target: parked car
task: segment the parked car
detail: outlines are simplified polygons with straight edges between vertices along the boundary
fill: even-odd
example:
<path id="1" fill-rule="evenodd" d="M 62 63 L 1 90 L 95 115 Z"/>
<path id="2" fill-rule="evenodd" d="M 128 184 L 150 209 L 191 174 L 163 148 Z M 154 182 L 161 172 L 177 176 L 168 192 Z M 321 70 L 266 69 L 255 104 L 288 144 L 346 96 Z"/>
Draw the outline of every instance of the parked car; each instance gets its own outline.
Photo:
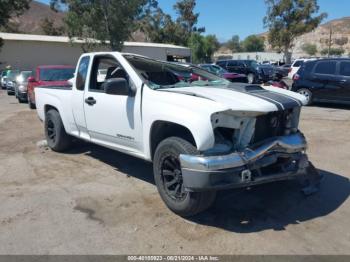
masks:
<path id="1" fill-rule="evenodd" d="M 290 72 L 291 64 L 285 64 L 281 66 L 275 66 L 275 73 L 276 73 L 282 76 L 283 77 L 284 77 L 288 76 L 289 70 Z"/>
<path id="2" fill-rule="evenodd" d="M 287 84 L 282 78 L 283 78 L 282 75 L 276 73 L 274 79 L 269 81 L 262 84 L 262 87 L 270 86 L 275 87 L 281 88 L 286 90 L 290 90 L 290 88 Z"/>
<path id="3" fill-rule="evenodd" d="M 27 93 L 27 98 L 30 109 L 35 109 L 35 88 L 40 86 L 57 86 L 64 87 L 70 85 L 67 80 L 72 79 L 74 72 L 75 67 L 68 65 L 45 65 L 36 67 L 35 76 L 30 77 L 28 78 Z"/>
<path id="4" fill-rule="evenodd" d="M 15 93 L 15 89 L 16 79 L 20 72 L 19 70 L 9 70 L 7 74 L 6 81 L 5 79 L 5 84 L 8 96 L 9 95 L 14 95 Z"/>
<path id="5" fill-rule="evenodd" d="M 4 70 L 1 72 L 1 76 L 0 83 L 2 89 L 6 89 L 6 85 L 7 75 L 9 70 Z"/>
<path id="6" fill-rule="evenodd" d="M 229 72 L 234 73 L 238 73 L 247 75 L 248 83 L 252 84 L 253 83 L 260 83 L 267 82 L 273 78 L 273 67 L 270 65 L 258 65 L 258 63 L 254 60 L 220 60 L 215 63 Z"/>
<path id="7" fill-rule="evenodd" d="M 289 70 L 288 77 L 289 79 L 293 79 L 294 74 L 296 74 L 299 69 L 303 64 L 305 62 L 309 61 L 316 60 L 315 58 L 311 58 L 309 59 L 298 59 L 294 60 L 294 61 L 291 66 Z"/>
<path id="8" fill-rule="evenodd" d="M 231 73 L 221 67 L 217 65 L 209 64 L 201 64 L 198 66 L 208 71 L 226 79 L 230 81 L 231 82 L 238 82 L 247 83 L 248 81 L 247 76 L 243 74 L 233 73 Z"/>
<path id="9" fill-rule="evenodd" d="M 15 83 L 15 95 L 18 100 L 20 103 L 27 102 L 27 92 L 28 78 L 32 76 L 33 72 L 31 71 L 21 71 L 19 75 L 17 77 Z"/>
<path id="10" fill-rule="evenodd" d="M 293 79 L 292 91 L 294 91 L 304 95 L 307 99 L 307 104 L 311 104 L 313 102 L 326 102 L 350 104 L 350 59 L 322 59 L 320 60 L 316 60 L 305 62 L 294 76 Z"/>
<path id="11" fill-rule="evenodd" d="M 216 191 L 229 188 L 243 188 L 269 182 L 312 176 L 316 172 L 308 172 L 311 166 L 305 153 L 307 145 L 305 138 L 298 128 L 300 110 L 305 100 L 304 96 L 283 89 L 255 86 L 243 83 L 233 83 L 197 67 L 187 66 L 156 60 L 138 55 L 115 52 L 84 53 L 78 62 L 72 87 L 65 88 L 50 86 L 43 86 L 35 91 L 38 117 L 44 122 L 44 129 L 48 145 L 54 151 L 63 152 L 72 146 L 72 136 L 153 162 L 154 178 L 161 198 L 172 211 L 182 216 L 191 216 L 204 210 L 212 204 L 215 198 Z M 181 80 L 176 75 L 195 73 L 201 80 L 197 81 Z M 108 69 L 104 81 L 99 81 L 98 74 L 99 69 Z"/>

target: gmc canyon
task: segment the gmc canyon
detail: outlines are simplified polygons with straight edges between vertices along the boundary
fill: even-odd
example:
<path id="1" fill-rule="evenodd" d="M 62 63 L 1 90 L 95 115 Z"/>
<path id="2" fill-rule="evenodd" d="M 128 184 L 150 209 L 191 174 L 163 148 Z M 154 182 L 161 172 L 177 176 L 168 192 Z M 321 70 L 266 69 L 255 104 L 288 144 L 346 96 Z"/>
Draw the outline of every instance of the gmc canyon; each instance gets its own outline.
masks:
<path id="1" fill-rule="evenodd" d="M 301 106 L 306 102 L 303 96 L 280 88 L 264 87 L 242 83 L 232 83 L 198 67 L 160 61 L 138 55 L 115 52 L 83 53 L 78 62 L 74 78 L 70 80 L 73 86 L 37 86 L 35 92 L 38 117 L 44 122 L 47 144 L 53 151 L 62 152 L 69 148 L 73 137 L 85 140 L 153 162 L 154 178 L 161 198 L 172 211 L 182 216 L 192 216 L 208 208 L 214 202 L 216 191 L 231 188 L 245 188 L 264 183 L 299 178 L 312 181 L 311 165 L 305 152 L 307 145 L 305 138 L 298 128 Z M 99 72 L 105 72 L 102 78 Z"/>

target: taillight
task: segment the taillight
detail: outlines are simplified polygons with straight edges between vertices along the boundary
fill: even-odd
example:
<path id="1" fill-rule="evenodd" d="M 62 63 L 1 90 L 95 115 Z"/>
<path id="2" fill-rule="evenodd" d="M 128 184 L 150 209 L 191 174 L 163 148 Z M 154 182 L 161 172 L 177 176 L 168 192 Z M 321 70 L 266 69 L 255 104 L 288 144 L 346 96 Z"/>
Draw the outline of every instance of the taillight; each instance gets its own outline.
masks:
<path id="1" fill-rule="evenodd" d="M 293 81 L 296 81 L 300 79 L 300 74 L 299 76 L 296 72 L 296 74 L 294 74 L 293 79 Z"/>

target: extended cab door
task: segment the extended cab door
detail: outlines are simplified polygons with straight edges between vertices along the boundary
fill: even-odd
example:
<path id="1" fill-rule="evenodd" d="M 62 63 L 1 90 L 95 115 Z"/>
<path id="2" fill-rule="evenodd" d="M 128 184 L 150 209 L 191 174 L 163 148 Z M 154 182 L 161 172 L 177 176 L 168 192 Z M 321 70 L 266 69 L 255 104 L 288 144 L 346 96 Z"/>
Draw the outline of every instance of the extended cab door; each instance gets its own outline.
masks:
<path id="1" fill-rule="evenodd" d="M 114 56 L 110 55 L 96 55 L 93 59 L 89 87 L 85 90 L 84 99 L 84 108 L 87 128 L 92 141 L 131 154 L 137 154 L 142 151 L 141 124 L 140 101 L 141 97 L 137 94 L 134 96 L 125 95 L 107 94 L 104 91 L 104 84 L 108 79 L 117 78 L 122 78 L 126 79 L 129 85 L 135 85 L 131 78 Z"/>
<path id="2" fill-rule="evenodd" d="M 87 129 L 85 117 L 84 106 L 84 89 L 88 89 L 89 83 L 89 79 L 87 76 L 89 75 L 90 61 L 91 59 L 89 55 L 85 55 L 87 56 L 82 56 L 78 62 L 77 68 L 75 74 L 75 81 L 74 88 L 72 96 L 72 106 L 74 118 L 77 128 L 78 132 L 80 132 L 76 135 L 82 138 L 89 140 L 90 136 Z"/>

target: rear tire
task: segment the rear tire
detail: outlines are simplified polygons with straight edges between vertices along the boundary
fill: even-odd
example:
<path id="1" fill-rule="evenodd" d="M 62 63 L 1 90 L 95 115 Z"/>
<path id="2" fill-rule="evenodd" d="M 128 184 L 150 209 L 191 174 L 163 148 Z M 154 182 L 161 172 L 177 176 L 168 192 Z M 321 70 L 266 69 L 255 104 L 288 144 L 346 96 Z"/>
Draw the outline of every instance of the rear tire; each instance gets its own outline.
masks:
<path id="1" fill-rule="evenodd" d="M 302 88 L 298 90 L 297 93 L 298 93 L 305 96 L 307 100 L 307 101 L 306 105 L 310 105 L 312 104 L 312 100 L 313 96 L 311 91 L 305 88 Z"/>
<path id="2" fill-rule="evenodd" d="M 180 216 L 187 217 L 192 216 L 201 212 L 210 207 L 213 203 L 215 199 L 216 193 L 215 191 L 205 192 L 187 192 L 184 190 L 180 163 L 179 158 L 179 154 L 198 154 L 197 149 L 187 141 L 181 138 L 175 137 L 170 137 L 161 142 L 158 146 L 155 153 L 153 163 L 154 176 L 158 191 L 162 199 L 169 209 Z"/>
<path id="3" fill-rule="evenodd" d="M 31 102 L 30 96 L 29 95 L 27 96 L 28 104 L 29 108 L 32 109 L 36 109 L 36 105 L 35 104 Z"/>
<path id="4" fill-rule="evenodd" d="M 50 109 L 46 114 L 45 121 L 45 134 L 48 146 L 54 151 L 58 152 L 62 152 L 66 150 L 70 147 L 71 143 L 71 138 L 66 132 L 59 113 L 55 110 L 54 109 Z"/>

